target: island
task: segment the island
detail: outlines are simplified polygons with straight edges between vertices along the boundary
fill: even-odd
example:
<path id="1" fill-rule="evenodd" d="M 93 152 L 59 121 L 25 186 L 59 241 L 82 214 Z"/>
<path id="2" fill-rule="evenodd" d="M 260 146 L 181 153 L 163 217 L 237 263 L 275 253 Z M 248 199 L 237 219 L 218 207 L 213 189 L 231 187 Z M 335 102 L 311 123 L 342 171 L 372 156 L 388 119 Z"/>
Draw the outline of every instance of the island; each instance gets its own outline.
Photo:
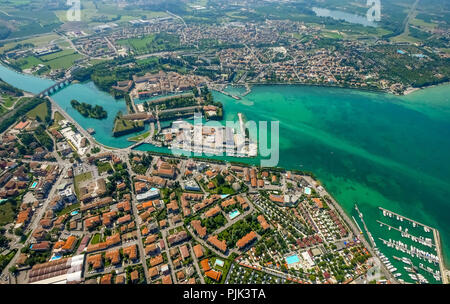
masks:
<path id="1" fill-rule="evenodd" d="M 71 100 L 71 106 L 79 112 L 82 116 L 90 118 L 99 119 L 103 119 L 107 118 L 107 112 L 101 106 L 97 105 L 93 106 L 89 104 L 83 102 L 81 103 L 76 100 Z"/>

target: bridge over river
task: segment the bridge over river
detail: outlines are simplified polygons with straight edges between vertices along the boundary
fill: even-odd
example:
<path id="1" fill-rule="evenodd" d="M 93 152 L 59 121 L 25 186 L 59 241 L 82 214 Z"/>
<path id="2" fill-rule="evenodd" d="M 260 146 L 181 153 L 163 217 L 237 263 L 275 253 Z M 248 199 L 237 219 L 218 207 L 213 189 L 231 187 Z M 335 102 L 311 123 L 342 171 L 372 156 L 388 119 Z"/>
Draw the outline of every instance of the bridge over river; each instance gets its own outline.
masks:
<path id="1" fill-rule="evenodd" d="M 71 83 L 72 79 L 71 77 L 65 77 L 65 78 L 59 81 L 48 88 L 37 94 L 35 95 L 38 97 L 42 98 L 46 96 L 50 96 L 51 94 L 55 93 L 59 90 L 67 86 Z"/>

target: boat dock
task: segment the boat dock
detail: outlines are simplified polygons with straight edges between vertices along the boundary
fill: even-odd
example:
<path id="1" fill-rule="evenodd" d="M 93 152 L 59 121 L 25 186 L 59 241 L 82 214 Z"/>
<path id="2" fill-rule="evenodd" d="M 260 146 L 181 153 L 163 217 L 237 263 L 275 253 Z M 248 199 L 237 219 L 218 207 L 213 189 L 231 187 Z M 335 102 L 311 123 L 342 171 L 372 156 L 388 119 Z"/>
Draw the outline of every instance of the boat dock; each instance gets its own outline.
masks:
<path id="1" fill-rule="evenodd" d="M 410 221 L 410 222 L 423 227 L 432 231 L 433 231 L 434 241 L 439 261 L 439 266 L 443 285 L 444 284 L 448 284 L 449 282 L 447 274 L 446 276 L 447 271 L 444 267 L 444 263 L 441 246 L 439 232 L 437 229 L 433 228 L 401 215 L 381 207 L 378 208 L 383 211 L 394 215 L 400 218 L 400 219 L 404 219 Z"/>
<path id="2" fill-rule="evenodd" d="M 356 204 L 355 203 L 355 208 L 358 213 L 359 216 L 366 232 L 369 238 L 370 243 L 372 244 L 373 248 L 376 248 L 376 244 L 372 235 L 369 231 L 363 218 L 363 215 L 359 210 Z"/>
<path id="3" fill-rule="evenodd" d="M 234 95 L 230 93 L 226 92 L 222 90 L 219 90 L 217 91 L 225 95 L 237 100 L 241 100 L 241 97 Z"/>
<path id="4" fill-rule="evenodd" d="M 380 225 L 381 226 L 386 226 L 390 229 L 393 229 L 397 231 L 402 233 L 402 236 L 408 238 L 425 246 L 431 247 L 436 246 L 436 245 L 431 242 L 432 243 L 429 243 L 419 238 L 418 238 L 411 234 L 406 231 L 406 230 L 404 231 L 398 228 L 397 228 L 385 223 L 378 220 L 377 221 Z M 401 226 L 400 227 L 401 229 Z"/>
<path id="5" fill-rule="evenodd" d="M 249 84 L 247 83 L 245 84 L 246 92 L 245 91 L 242 95 L 242 97 L 244 97 L 249 94 L 251 93 L 251 88 Z"/>
<path id="6" fill-rule="evenodd" d="M 364 234 L 363 233 L 359 225 L 353 215 L 352 217 L 360 232 L 360 234 Z"/>
<path id="7" fill-rule="evenodd" d="M 409 221 L 415 224 L 426 228 L 430 230 L 431 230 L 435 229 L 424 224 L 420 223 L 416 221 L 401 215 L 386 209 L 381 207 L 379 207 L 379 209 L 389 214 L 389 213 L 398 217 L 401 219 L 404 219 Z"/>
<path id="8" fill-rule="evenodd" d="M 448 272 L 444 267 L 443 258 L 441 249 L 440 244 L 440 239 L 439 232 L 435 229 L 433 229 L 433 234 L 435 239 L 436 249 L 439 259 L 439 264 L 441 275 L 443 285 L 444 284 L 449 284 L 449 278 L 447 274 Z"/>

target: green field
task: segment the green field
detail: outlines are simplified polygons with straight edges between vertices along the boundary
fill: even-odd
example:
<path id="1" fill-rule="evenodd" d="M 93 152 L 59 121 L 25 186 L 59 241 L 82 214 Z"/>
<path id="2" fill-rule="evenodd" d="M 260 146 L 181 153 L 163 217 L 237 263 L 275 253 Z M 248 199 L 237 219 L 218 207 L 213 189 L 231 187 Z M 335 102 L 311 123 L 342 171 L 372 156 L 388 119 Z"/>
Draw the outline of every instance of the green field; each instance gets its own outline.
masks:
<path id="1" fill-rule="evenodd" d="M 155 35 L 153 34 L 142 38 L 133 38 L 121 40 L 118 41 L 119 44 L 124 46 L 128 46 L 137 51 L 146 51 L 147 49 L 147 45 L 152 43 L 155 39 Z"/>
<path id="2" fill-rule="evenodd" d="M 82 22 L 92 25 L 107 22 L 126 22 L 130 20 L 137 19 L 144 17 L 148 19 L 158 17 L 162 17 L 167 16 L 167 13 L 160 11 L 146 11 L 129 7 L 122 9 L 118 8 L 116 4 L 112 3 L 108 3 L 108 1 L 96 1 L 96 3 L 91 0 L 83 0 L 82 3 L 81 18 Z M 67 10 L 58 10 L 54 12 L 60 22 L 67 22 Z"/>
<path id="3" fill-rule="evenodd" d="M 16 215 L 15 213 L 14 206 L 9 202 L 3 203 L 5 204 L 0 205 L 0 226 L 6 225 L 7 224 L 13 222 Z"/>
<path id="4" fill-rule="evenodd" d="M 17 60 L 16 61 L 15 63 L 23 70 L 31 68 L 36 66 L 40 64 L 44 64 L 40 59 L 34 56 L 26 56 L 28 57 L 21 58 Z"/>
<path id="5" fill-rule="evenodd" d="M 1 98 L 3 106 L 8 107 L 6 108 L 11 108 L 16 100 L 18 99 L 7 94 L 2 94 Z"/>
<path id="6" fill-rule="evenodd" d="M 96 233 L 92 238 L 90 244 L 93 245 L 100 243 L 102 240 L 101 235 L 98 233 Z"/>
<path id="7" fill-rule="evenodd" d="M 8 43 L 0 47 L 0 54 L 4 52 L 9 49 L 16 47 L 19 43 L 22 44 L 32 44 L 36 47 L 39 47 L 47 45 L 52 41 L 57 39 L 61 37 L 57 34 L 51 33 L 50 34 L 46 34 L 41 36 L 31 38 Z"/>
<path id="8" fill-rule="evenodd" d="M 143 121 L 133 121 L 121 119 L 117 119 L 115 122 L 113 132 L 115 134 L 124 134 L 132 132 L 143 129 L 144 125 Z"/>
<path id="9" fill-rule="evenodd" d="M 48 111 L 47 103 L 45 102 L 43 102 L 33 109 L 27 113 L 27 117 L 31 119 L 36 119 L 36 117 L 38 117 L 42 120 L 40 121 L 45 121 Z"/>
<path id="10" fill-rule="evenodd" d="M 58 121 L 64 120 L 64 116 L 59 112 L 57 110 L 54 114 L 54 121 L 56 122 L 60 122 Z"/>
<path id="11" fill-rule="evenodd" d="M 51 69 L 66 69 L 72 66 L 76 60 L 84 57 L 73 50 L 69 49 L 68 50 L 64 50 L 51 54 L 40 57 L 34 56 L 30 56 L 23 58 L 17 60 L 16 63 L 22 70 L 34 67 L 40 64 L 50 66 Z"/>
<path id="12" fill-rule="evenodd" d="M 163 51 L 170 50 L 175 50 L 180 48 L 180 41 L 178 36 L 173 34 L 161 33 L 148 35 L 140 38 L 134 38 L 118 40 L 117 42 L 119 45 L 126 46 L 130 48 L 139 54 L 146 53 Z"/>
<path id="13" fill-rule="evenodd" d="M 0 255 L 0 273 L 6 267 L 13 258 L 15 255 L 17 251 L 17 249 L 13 249 L 6 255 Z"/>
<path id="14" fill-rule="evenodd" d="M 438 25 L 435 23 L 433 23 L 427 22 L 421 19 L 415 18 L 410 21 L 411 26 L 412 25 L 419 26 L 419 27 L 424 28 L 430 30 L 434 30 Z"/>
<path id="15" fill-rule="evenodd" d="M 326 38 L 337 39 L 343 39 L 344 37 L 341 33 L 334 31 L 323 31 L 321 35 Z"/>
<path id="16" fill-rule="evenodd" d="M 59 127 L 59 126 L 58 122 L 64 119 L 63 115 L 57 111 L 54 113 L 53 122 L 52 126 L 49 127 L 49 129 L 58 129 Z"/>
<path id="17" fill-rule="evenodd" d="M 128 138 L 128 141 L 133 141 L 138 142 L 146 138 L 150 135 L 150 132 L 145 132 L 145 133 L 132 137 Z"/>

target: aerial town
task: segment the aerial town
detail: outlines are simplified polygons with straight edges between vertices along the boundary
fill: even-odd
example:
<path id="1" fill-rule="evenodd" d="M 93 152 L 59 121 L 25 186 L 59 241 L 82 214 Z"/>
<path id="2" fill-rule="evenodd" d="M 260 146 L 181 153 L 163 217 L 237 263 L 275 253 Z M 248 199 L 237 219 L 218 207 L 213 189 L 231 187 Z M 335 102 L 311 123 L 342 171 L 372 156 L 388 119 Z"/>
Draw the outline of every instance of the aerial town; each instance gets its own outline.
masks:
<path id="1" fill-rule="evenodd" d="M 92 143 L 58 112 L 54 112 L 55 120 L 48 135 L 56 142 L 54 151 L 41 144 L 45 142 L 38 136 L 41 123 L 31 117 L 14 125 L 2 134 L 0 152 L 2 159 L 1 166 L 0 194 L 2 202 L 17 201 L 19 210 L 13 222 L 2 228 L 2 234 L 10 251 L 6 265 L 2 269 L 1 279 L 3 283 L 80 283 L 85 284 L 170 283 L 304 283 L 347 283 L 364 278 L 375 265 L 367 248 L 342 211 L 321 185 L 310 176 L 296 172 L 215 161 L 199 160 L 147 152 L 109 152 Z"/>
<path id="2" fill-rule="evenodd" d="M 152 71 L 152 61 L 158 57 L 170 72 L 155 71 L 155 75 L 149 74 L 123 78 L 119 76 L 113 87 L 120 91 L 130 91 L 132 96 L 142 98 L 162 93 L 181 91 L 199 83 L 208 83 L 222 89 L 226 83 L 247 85 L 269 83 L 323 85 L 387 91 L 397 94 L 403 94 L 417 87 L 419 81 L 409 74 L 413 65 L 422 69 L 433 67 L 435 72 L 432 78 L 421 80 L 425 85 L 429 82 L 446 82 L 445 71 L 441 71 L 438 62 L 445 62 L 449 56 L 439 48 L 417 44 L 410 45 L 400 44 L 396 45 L 371 36 L 369 40 L 355 39 L 336 40 L 336 36 L 351 35 L 339 30 L 329 30 L 320 25 L 310 25 L 302 21 L 282 20 L 248 21 L 234 21 L 221 26 L 206 24 L 186 24 L 171 15 L 147 20 L 137 19 L 120 24 L 107 23 L 93 27 L 89 31 L 77 30 L 67 30 L 59 33 L 61 40 L 70 41 L 70 46 L 55 42 L 41 46 L 23 45 L 4 52 L 2 56 L 6 63 L 29 74 L 46 75 L 54 79 L 61 79 L 68 75 L 68 69 L 92 67 L 97 62 L 112 60 L 117 57 L 134 58 L 138 61 L 118 64 L 117 69 L 131 68 L 140 65 L 151 68 L 144 71 Z M 47 59 L 70 53 L 73 60 L 67 63 L 67 69 L 46 65 Z M 390 66 L 385 58 L 407 64 L 397 67 Z M 137 85 L 131 90 L 131 79 Z M 176 72 L 189 73 L 187 77 Z M 42 63 L 29 66 L 34 61 Z M 398 74 L 400 68 L 405 72 Z M 438 33 L 445 36 L 449 33 Z"/>
<path id="3" fill-rule="evenodd" d="M 384 22 L 374 26 L 318 14 L 315 7 L 289 0 L 191 1 L 85 0 L 81 21 L 70 21 L 65 1 L 42 0 L 41 4 L 26 0 L 0 4 L 0 284 L 396 284 L 449 283 L 450 271 L 445 268 L 443 242 L 448 236 L 441 226 L 446 212 L 432 215 L 427 200 L 448 199 L 447 165 L 440 158 L 449 145 L 445 133 L 448 127 L 447 87 L 450 75 L 450 30 L 439 9 L 428 6 L 383 4 Z M 254 138 L 246 124 L 254 117 L 260 122 L 279 122 L 282 134 L 270 133 L 279 140 L 286 166 L 262 166 L 261 137 Z M 400 214 L 406 208 L 420 214 L 424 204 L 428 209 L 418 216 L 435 220 L 424 224 Z M 408 145 L 423 146 L 426 141 L 429 150 L 403 157 Z M 366 10 L 350 1 L 339 1 L 343 11 Z M 397 149 L 398 135 L 405 136 L 404 145 Z M 423 95 L 402 96 L 423 89 Z M 436 89 L 429 98 L 423 97 L 428 89 Z M 423 163 L 423 172 L 413 168 L 416 163 Z M 436 166 L 444 171 L 433 175 Z"/>
<path id="4" fill-rule="evenodd" d="M 2 274 L 2 280 L 13 280 L 17 283 L 55 283 L 59 282 L 91 284 L 162 283 L 320 283 L 350 282 L 366 274 L 371 267 L 371 255 L 343 218 L 333 201 L 312 177 L 288 171 L 266 169 L 134 152 L 126 155 L 104 152 L 85 157 L 72 165 L 67 158 L 56 163 L 56 155 L 35 144 L 33 153 L 21 155 L 13 145 L 21 142 L 34 123 L 19 123 L 2 137 L 2 159 L 1 200 L 23 198 L 15 222 L 3 228 L 14 255 Z M 59 136 L 59 146 L 72 145 L 72 138 Z M 144 172 L 135 173 L 140 166 L 145 166 Z M 14 276 L 9 274 L 10 267 L 14 268 Z"/>

